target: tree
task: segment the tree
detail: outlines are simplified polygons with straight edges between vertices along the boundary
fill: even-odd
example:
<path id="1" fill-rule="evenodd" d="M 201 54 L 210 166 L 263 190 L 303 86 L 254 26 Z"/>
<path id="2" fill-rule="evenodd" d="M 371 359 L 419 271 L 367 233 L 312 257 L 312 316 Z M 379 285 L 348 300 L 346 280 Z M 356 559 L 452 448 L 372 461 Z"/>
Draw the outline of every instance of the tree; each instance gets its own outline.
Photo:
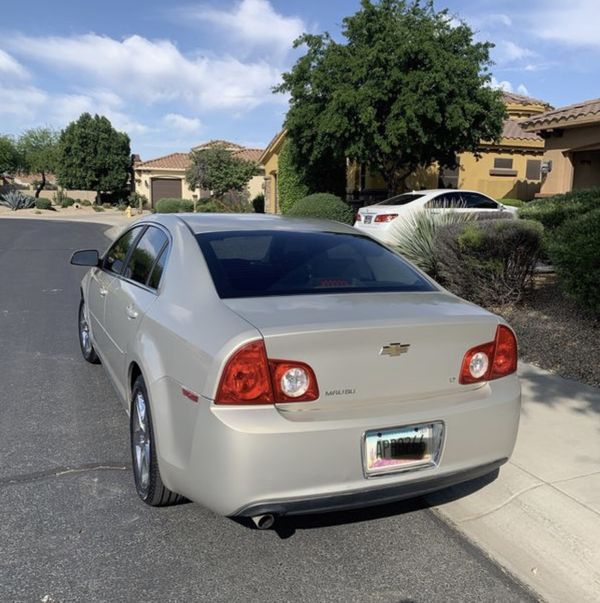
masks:
<path id="1" fill-rule="evenodd" d="M 13 139 L 9 136 L 4 135 L 0 135 L 0 175 L 13 172 L 19 167 L 19 157 L 17 149 Z"/>
<path id="2" fill-rule="evenodd" d="M 17 143 L 17 147 L 20 157 L 20 167 L 29 174 L 40 174 L 41 179 L 36 188 L 35 197 L 38 198 L 41 191 L 45 186 L 47 172 L 55 172 L 58 140 L 58 133 L 48 128 L 39 127 L 31 129 L 24 132 L 19 138 Z"/>
<path id="3" fill-rule="evenodd" d="M 125 190 L 131 173 L 132 165 L 130 149 L 130 140 L 127 134 L 116 131 L 106 117 L 97 115 L 92 116 L 88 113 L 83 113 L 78 120 L 70 123 L 61 133 L 58 147 L 57 170 L 58 181 L 63 187 L 73 189 L 93 190 L 97 192 L 96 201 L 100 202 L 101 192 L 113 192 Z"/>
<path id="4" fill-rule="evenodd" d="M 293 162 L 291 144 L 288 139 L 283 143 L 278 160 L 278 174 L 277 181 L 279 205 L 281 209 L 282 213 L 287 213 L 294 205 L 299 200 L 307 196 L 310 192 L 304 181 L 303 174 L 299 173 Z"/>
<path id="5" fill-rule="evenodd" d="M 373 166 L 380 171 L 392 192 L 399 190 L 407 176 L 417 168 L 437 162 L 440 166 L 455 167 L 457 153 L 468 151 L 476 152 L 481 141 L 496 141 L 500 138 L 505 111 L 500 92 L 490 87 L 490 43 L 474 43 L 472 30 L 463 22 L 455 23 L 446 11 L 435 12 L 432 1 L 382 0 L 378 2 L 362 0 L 360 11 L 342 21 L 345 43 L 337 43 L 326 33 L 322 35 L 305 34 L 295 41 L 295 47 L 306 45 L 307 51 L 283 77 L 283 83 L 274 91 L 290 93 L 290 106 L 285 123 L 292 146 L 295 164 L 302 166 L 323 166 L 323 156 L 343 157 Z"/>
<path id="6" fill-rule="evenodd" d="M 226 193 L 231 191 L 242 192 L 252 177 L 259 173 L 258 165 L 254 162 L 240 159 L 233 156 L 231 152 L 223 145 L 216 146 L 191 152 L 191 164 L 186 173 L 186 180 L 192 189 L 200 188 L 212 191 L 213 195 L 220 201 Z"/>

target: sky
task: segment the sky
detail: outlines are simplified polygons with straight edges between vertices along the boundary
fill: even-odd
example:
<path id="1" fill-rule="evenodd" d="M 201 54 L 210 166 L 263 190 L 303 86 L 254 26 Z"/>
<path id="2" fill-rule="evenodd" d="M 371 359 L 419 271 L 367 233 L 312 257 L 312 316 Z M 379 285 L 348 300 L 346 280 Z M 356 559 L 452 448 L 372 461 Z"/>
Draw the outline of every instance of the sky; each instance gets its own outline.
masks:
<path id="1" fill-rule="evenodd" d="M 173 152 L 187 152 L 192 146 L 211 139 L 227 139 L 251 147 L 264 148 L 282 125 L 287 105 L 287 97 L 271 93 L 282 72 L 290 68 L 302 50 L 292 48 L 292 41 L 303 32 L 328 32 L 341 41 L 342 18 L 358 10 L 359 0 L 203 0 L 192 2 L 145 0 L 24 0 L 12 2 L 3 1 L 0 23 L 0 133 L 17 135 L 29 127 L 47 126 L 59 129 L 85 112 L 105 114 L 117 129 L 128 132 L 133 150 L 145 160 Z M 448 9 L 453 18 L 466 21 L 476 32 L 476 39 L 493 42 L 493 85 L 544 100 L 557 107 L 600 96 L 600 0 L 435 0 L 436 9 Z"/>

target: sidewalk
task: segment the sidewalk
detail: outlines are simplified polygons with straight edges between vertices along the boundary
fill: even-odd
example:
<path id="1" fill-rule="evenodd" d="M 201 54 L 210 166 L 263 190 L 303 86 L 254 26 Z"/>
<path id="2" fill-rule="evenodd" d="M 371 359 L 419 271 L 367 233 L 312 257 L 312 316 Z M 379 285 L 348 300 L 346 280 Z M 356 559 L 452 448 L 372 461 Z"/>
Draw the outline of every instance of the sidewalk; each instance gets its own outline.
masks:
<path id="1" fill-rule="evenodd" d="M 500 469 L 499 477 L 491 483 L 484 478 L 477 484 L 466 484 L 428 497 L 435 510 L 504 567 L 546 600 L 564 602 L 600 601 L 600 389 L 567 380 L 522 362 L 519 371 L 521 378 L 523 399 L 520 428 L 516 448 L 510 461 Z"/>

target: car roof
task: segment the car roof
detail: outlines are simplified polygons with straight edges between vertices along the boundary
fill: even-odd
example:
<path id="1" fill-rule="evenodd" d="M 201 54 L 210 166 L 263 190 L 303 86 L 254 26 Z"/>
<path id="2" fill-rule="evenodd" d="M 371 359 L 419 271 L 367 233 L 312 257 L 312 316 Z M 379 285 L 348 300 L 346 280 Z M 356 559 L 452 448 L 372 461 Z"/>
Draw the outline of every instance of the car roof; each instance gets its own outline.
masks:
<path id="1" fill-rule="evenodd" d="M 265 214 L 243 213 L 239 214 L 201 213 L 183 213 L 179 214 L 154 214 L 150 220 L 167 225 L 172 224 L 175 219 L 183 222 L 196 234 L 207 232 L 247 230 L 255 231 L 260 230 L 280 230 L 318 232 L 335 232 L 353 234 L 357 234 L 356 230 L 350 226 L 342 223 L 329 220 Z"/>
<path id="2" fill-rule="evenodd" d="M 423 190 L 415 190 L 405 193 L 401 194 L 415 194 L 428 195 L 453 192 L 454 193 L 463 193 L 463 192 L 484 194 L 477 191 L 466 189 L 425 189 Z"/>

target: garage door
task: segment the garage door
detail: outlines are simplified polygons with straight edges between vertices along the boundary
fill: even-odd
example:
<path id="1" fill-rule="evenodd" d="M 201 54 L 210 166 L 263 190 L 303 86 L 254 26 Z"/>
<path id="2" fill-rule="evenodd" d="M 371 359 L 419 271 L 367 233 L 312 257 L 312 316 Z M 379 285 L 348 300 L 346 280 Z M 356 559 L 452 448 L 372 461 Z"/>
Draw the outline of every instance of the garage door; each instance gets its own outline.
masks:
<path id="1" fill-rule="evenodd" d="M 152 183 L 151 190 L 152 200 L 152 205 L 155 206 L 158 201 L 163 198 L 182 198 L 182 181 L 179 179 L 153 178 L 151 182 Z"/>

